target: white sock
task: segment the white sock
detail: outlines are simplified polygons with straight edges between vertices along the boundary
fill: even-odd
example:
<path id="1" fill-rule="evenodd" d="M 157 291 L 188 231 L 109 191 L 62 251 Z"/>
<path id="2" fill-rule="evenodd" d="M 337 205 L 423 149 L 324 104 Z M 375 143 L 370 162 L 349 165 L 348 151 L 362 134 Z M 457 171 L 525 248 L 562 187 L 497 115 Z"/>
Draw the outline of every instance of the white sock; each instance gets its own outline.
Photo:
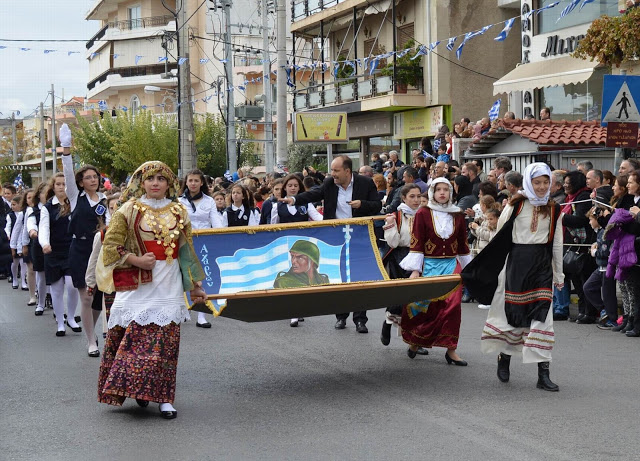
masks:
<path id="1" fill-rule="evenodd" d="M 26 263 L 25 264 L 24 259 L 20 259 L 21 270 L 22 288 L 28 288 L 27 278 L 28 274 L 28 267 Z"/>
<path id="2" fill-rule="evenodd" d="M 171 403 L 160 403 L 159 407 L 160 409 L 160 411 L 176 411 L 176 410 L 172 405 Z"/>
<path id="3" fill-rule="evenodd" d="M 36 272 L 36 281 L 38 296 L 38 304 L 37 302 L 38 309 L 42 310 L 44 309 L 47 290 L 46 280 L 44 271 Z"/>
<path id="4" fill-rule="evenodd" d="M 78 303 L 78 293 L 77 289 L 73 285 L 72 280 L 70 276 L 64 276 L 64 284 L 66 289 L 67 303 L 67 313 L 68 319 L 70 326 L 75 327 L 79 326 L 74 319 Z"/>
<path id="5" fill-rule="evenodd" d="M 197 322 L 198 324 L 202 324 L 207 323 L 207 321 L 204 313 L 200 312 L 198 312 L 198 317 Z"/>
<path id="6" fill-rule="evenodd" d="M 64 331 L 65 328 L 64 323 L 64 302 L 63 298 L 64 288 L 64 279 L 59 279 L 50 286 L 53 308 L 58 326 L 58 331 Z"/>
<path id="7" fill-rule="evenodd" d="M 19 262 L 17 259 L 13 259 L 11 264 L 12 284 L 13 286 L 17 286 L 19 285 L 18 274 L 17 276 L 18 270 L 18 266 Z"/>

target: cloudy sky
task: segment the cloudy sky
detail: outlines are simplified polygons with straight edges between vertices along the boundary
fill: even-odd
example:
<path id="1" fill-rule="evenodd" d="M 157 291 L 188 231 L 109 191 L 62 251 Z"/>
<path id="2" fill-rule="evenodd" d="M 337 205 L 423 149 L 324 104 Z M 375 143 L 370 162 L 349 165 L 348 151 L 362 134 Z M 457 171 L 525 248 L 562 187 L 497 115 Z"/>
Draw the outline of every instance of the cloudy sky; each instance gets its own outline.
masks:
<path id="1" fill-rule="evenodd" d="M 62 96 L 63 88 L 65 100 L 75 96 L 85 96 L 88 73 L 88 65 L 85 56 L 85 42 L 98 31 L 99 21 L 85 21 L 84 16 L 95 0 L 24 0 L 13 2 L 11 8 L 3 4 L 8 0 L 2 0 L 2 27 L 0 27 L 0 39 L 16 39 L 23 40 L 32 39 L 48 40 L 44 42 L 12 42 L 0 41 L 0 46 L 6 46 L 6 49 L 0 49 L 0 58 L 2 63 L 0 77 L 0 110 L 3 118 L 17 110 L 21 111 L 20 118 L 28 115 L 46 98 L 52 84 L 55 84 L 56 96 Z M 54 42 L 61 39 L 82 39 L 78 42 Z M 45 54 L 44 49 L 53 49 L 58 51 Z M 81 51 L 68 57 L 67 51 Z M 31 48 L 31 51 L 20 51 L 20 47 Z"/>

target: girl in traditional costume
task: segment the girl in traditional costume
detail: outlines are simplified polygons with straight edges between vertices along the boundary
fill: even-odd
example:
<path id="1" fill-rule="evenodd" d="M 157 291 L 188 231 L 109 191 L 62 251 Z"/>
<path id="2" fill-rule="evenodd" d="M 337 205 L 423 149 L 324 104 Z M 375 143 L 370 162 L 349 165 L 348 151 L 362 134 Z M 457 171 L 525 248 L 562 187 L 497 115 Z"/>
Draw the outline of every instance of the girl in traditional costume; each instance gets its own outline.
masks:
<path id="1" fill-rule="evenodd" d="M 104 292 L 117 292 L 108 323 L 108 331 L 99 374 L 98 397 L 100 402 L 120 406 L 127 397 L 136 399 L 140 406 L 146 407 L 149 401 L 159 402 L 162 418 L 171 419 L 177 417 L 177 410 L 173 407 L 180 336 L 180 324 L 190 318 L 183 293 L 189 291 L 193 302 L 205 302 L 206 296 L 199 283 L 205 276 L 192 244 L 191 225 L 187 211 L 177 200 L 179 185 L 176 177 L 167 165 L 156 160 L 142 164 L 132 176 L 122 198 L 123 205 L 113 214 L 96 267 L 96 276 L 99 289 Z"/>
<path id="2" fill-rule="evenodd" d="M 470 261 L 471 257 L 467 241 L 467 228 L 464 216 L 459 208 L 452 204 L 453 189 L 449 181 L 443 178 L 433 179 L 428 192 L 429 196 L 427 207 L 422 208 L 416 213 L 412 230 L 410 252 L 399 264 L 404 270 L 411 271 L 410 278 L 434 276 L 458 273 Z M 461 308 L 462 288 L 460 284 L 455 290 L 442 299 L 421 301 L 409 304 L 403 309 L 401 323 L 403 340 L 410 345 L 407 354 L 411 359 L 416 356 L 419 347 L 443 347 L 447 349 L 445 356 L 448 364 L 466 366 L 468 362 L 461 360 L 456 351 L 461 320 Z"/>
<path id="3" fill-rule="evenodd" d="M 191 224 L 193 229 L 201 229 L 218 228 L 222 227 L 222 221 L 221 216 L 218 212 L 215 200 L 209 194 L 208 187 L 203 172 L 197 168 L 187 173 L 184 188 L 179 200 L 187 210 Z M 211 323 L 207 321 L 204 313 L 198 311 L 198 316 L 196 326 L 202 328 L 211 328 Z"/>
<path id="4" fill-rule="evenodd" d="M 503 212 L 498 223 L 499 230 L 505 227 L 505 232 L 499 233 L 480 254 L 490 259 L 477 258 L 480 263 L 495 265 L 498 258 L 490 253 L 496 245 L 510 249 L 506 262 L 498 277 L 498 282 L 482 335 L 482 351 L 486 353 L 499 353 L 497 374 L 500 381 L 508 383 L 510 374 L 509 367 L 512 354 L 522 354 L 523 363 L 538 363 L 538 388 L 550 391 L 558 391 L 558 386 L 551 381 L 549 375 L 549 364 L 554 343 L 553 314 L 551 307 L 553 285 L 561 290 L 564 282 L 562 249 L 563 237 L 560 209 L 550 198 L 550 169 L 545 163 L 533 163 L 526 167 L 523 176 L 523 189 L 512 197 Z M 479 270 L 489 270 L 481 264 Z"/>

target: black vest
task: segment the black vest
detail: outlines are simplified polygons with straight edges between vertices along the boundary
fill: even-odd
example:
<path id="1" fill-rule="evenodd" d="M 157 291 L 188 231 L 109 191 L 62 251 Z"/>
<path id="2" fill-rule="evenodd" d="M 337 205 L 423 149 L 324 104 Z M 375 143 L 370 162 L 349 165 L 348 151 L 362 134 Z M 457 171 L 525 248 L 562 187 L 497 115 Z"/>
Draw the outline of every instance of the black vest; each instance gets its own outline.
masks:
<path id="1" fill-rule="evenodd" d="M 309 220 L 308 210 L 306 206 L 296 206 L 296 213 L 292 216 L 287 208 L 287 204 L 283 202 L 278 202 L 277 207 L 277 211 L 280 223 L 303 222 Z"/>
<path id="2" fill-rule="evenodd" d="M 72 239 L 72 234 L 69 233 L 69 217 L 65 216 L 59 217 L 60 204 L 53 205 L 50 199 L 45 205 L 49 213 L 50 243 L 52 250 L 56 253 L 67 255 Z"/>
<path id="3" fill-rule="evenodd" d="M 83 237 L 88 239 L 93 237 L 99 226 L 99 219 L 106 219 L 106 199 L 101 199 L 93 208 L 89 202 L 87 194 L 78 197 L 75 209 L 72 213 L 69 224 L 69 233 L 79 238 Z M 102 216 L 96 215 L 96 209 L 101 206 Z"/>
<path id="4" fill-rule="evenodd" d="M 239 210 L 233 210 L 231 206 L 230 206 L 225 209 L 225 211 L 227 214 L 228 227 L 248 226 L 249 222 L 249 214 L 251 210 L 244 210 L 244 214 L 241 215 L 242 210 L 238 209 Z"/>

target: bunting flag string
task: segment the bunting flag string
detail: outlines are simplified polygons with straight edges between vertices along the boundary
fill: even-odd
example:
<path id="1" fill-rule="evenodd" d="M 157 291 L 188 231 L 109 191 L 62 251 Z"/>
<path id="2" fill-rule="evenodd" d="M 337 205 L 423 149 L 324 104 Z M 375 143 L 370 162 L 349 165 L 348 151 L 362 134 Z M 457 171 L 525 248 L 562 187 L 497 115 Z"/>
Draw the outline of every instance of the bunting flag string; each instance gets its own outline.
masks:
<path id="1" fill-rule="evenodd" d="M 513 26 L 515 21 L 515 18 L 511 18 L 506 22 L 505 26 L 498 36 L 493 40 L 497 41 L 504 41 L 507 37 Z"/>

